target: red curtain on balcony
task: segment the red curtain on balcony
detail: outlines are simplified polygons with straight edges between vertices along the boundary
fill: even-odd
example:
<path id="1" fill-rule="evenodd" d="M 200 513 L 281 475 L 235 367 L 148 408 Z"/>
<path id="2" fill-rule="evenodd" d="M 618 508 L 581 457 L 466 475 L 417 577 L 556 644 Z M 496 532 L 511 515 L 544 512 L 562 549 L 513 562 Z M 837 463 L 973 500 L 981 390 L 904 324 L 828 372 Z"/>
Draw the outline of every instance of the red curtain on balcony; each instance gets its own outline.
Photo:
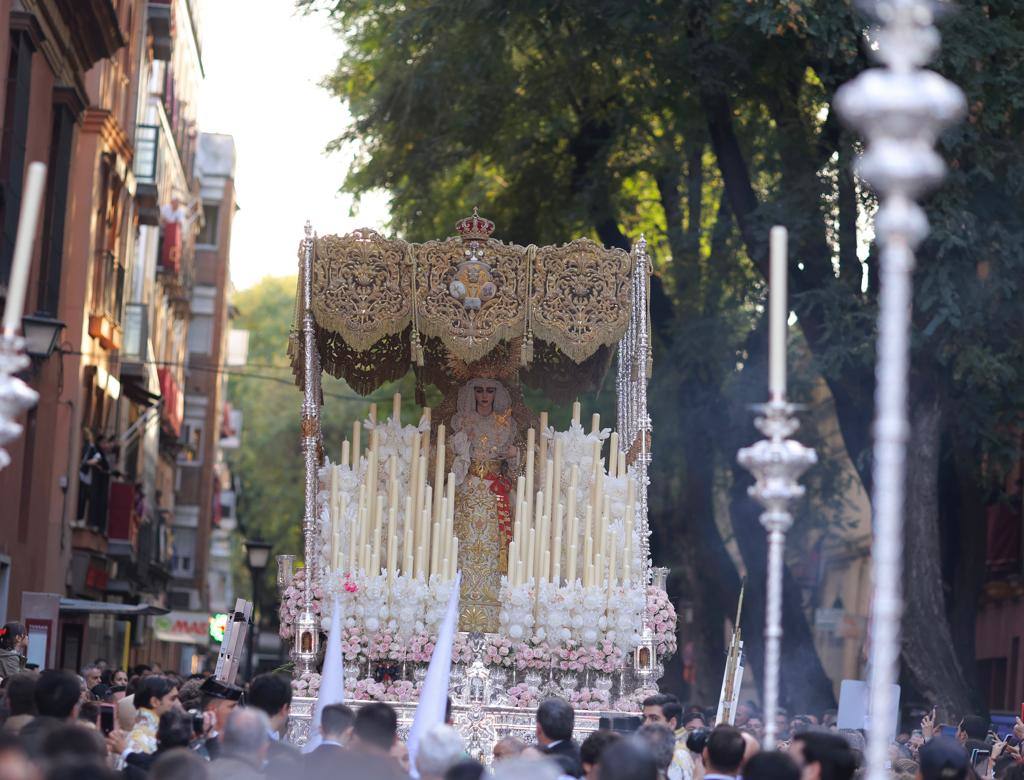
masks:
<path id="1" fill-rule="evenodd" d="M 183 410 L 184 398 L 179 385 L 171 369 L 167 367 L 159 367 L 157 370 L 160 389 L 163 401 L 162 410 L 162 420 L 166 428 L 176 436 L 180 436 L 183 417 Z"/>
<path id="2" fill-rule="evenodd" d="M 181 267 L 182 239 L 182 224 L 178 222 L 164 222 L 163 231 L 163 239 L 161 249 L 160 265 L 163 270 L 175 274 L 180 273 Z"/>
<path id="3" fill-rule="evenodd" d="M 110 539 L 130 542 L 133 548 L 137 545 L 138 518 L 135 512 L 135 492 L 133 483 L 115 481 L 110 483 L 109 516 L 107 534 Z"/>

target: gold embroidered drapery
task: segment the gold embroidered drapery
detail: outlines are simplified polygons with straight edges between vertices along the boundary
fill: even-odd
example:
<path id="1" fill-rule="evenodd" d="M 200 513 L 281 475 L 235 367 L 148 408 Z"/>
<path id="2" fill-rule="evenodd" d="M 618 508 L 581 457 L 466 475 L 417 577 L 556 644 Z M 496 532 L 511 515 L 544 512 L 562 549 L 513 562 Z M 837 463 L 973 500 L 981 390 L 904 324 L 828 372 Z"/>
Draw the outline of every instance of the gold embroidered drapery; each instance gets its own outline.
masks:
<path id="1" fill-rule="evenodd" d="M 468 233 L 460 222 L 461 236 L 419 244 L 386 238 L 367 228 L 342 236 L 316 237 L 312 279 L 312 308 L 317 328 L 317 341 L 324 370 L 347 381 L 356 392 L 367 395 L 383 383 L 402 377 L 411 363 L 421 363 L 429 376 L 432 361 L 453 357 L 468 364 L 483 359 L 501 344 L 520 343 L 523 382 L 568 398 L 600 384 L 616 343 L 623 337 L 630 319 L 632 259 L 624 250 L 607 249 L 585 238 L 561 246 L 527 247 L 487 238 L 494 225 L 474 215 Z M 298 377 L 302 359 L 299 341 L 293 337 L 289 350 Z"/>

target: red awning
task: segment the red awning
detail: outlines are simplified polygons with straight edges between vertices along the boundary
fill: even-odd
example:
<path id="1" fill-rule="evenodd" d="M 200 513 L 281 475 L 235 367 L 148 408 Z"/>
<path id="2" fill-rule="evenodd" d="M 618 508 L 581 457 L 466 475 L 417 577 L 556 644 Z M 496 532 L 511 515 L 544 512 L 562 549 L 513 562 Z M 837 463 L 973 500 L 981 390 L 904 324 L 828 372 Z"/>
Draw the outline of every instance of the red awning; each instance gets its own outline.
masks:
<path id="1" fill-rule="evenodd" d="M 162 411 L 162 420 L 166 428 L 180 437 L 184 406 L 184 397 L 179 384 L 171 369 L 167 367 L 158 367 L 157 372 L 163 402 Z"/>

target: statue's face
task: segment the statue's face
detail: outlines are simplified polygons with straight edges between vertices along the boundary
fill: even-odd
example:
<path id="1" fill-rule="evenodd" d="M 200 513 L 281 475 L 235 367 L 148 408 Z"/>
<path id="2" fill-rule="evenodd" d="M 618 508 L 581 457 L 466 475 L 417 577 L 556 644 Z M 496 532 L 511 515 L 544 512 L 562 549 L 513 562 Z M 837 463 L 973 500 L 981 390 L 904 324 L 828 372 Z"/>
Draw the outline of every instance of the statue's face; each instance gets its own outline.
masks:
<path id="1" fill-rule="evenodd" d="M 475 406 L 477 413 L 483 416 L 487 416 L 493 412 L 493 407 L 496 390 L 496 385 L 488 383 L 474 386 L 475 402 Z"/>

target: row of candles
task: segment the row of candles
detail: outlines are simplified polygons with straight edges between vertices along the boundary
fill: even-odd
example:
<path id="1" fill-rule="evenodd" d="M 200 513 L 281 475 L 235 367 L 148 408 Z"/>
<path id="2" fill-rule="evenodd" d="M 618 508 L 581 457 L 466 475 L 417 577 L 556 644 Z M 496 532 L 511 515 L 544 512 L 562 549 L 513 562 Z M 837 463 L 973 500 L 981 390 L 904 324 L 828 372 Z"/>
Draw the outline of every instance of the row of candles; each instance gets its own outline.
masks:
<path id="1" fill-rule="evenodd" d="M 568 485 L 563 478 L 563 439 L 557 435 L 552 440 L 531 428 L 527 431 L 525 473 L 517 478 L 512 535 L 508 549 L 507 581 L 513 588 L 529 583 L 572 583 L 579 579 L 584 587 L 614 587 L 632 580 L 635 515 L 635 482 L 627 478 L 622 538 L 616 534 L 608 480 L 627 476 L 626 458 L 615 431 L 610 434 L 607 463 L 602 457 L 603 442 L 597 435 L 593 438 L 589 473 L 582 474 L 578 463 L 568 469 Z M 390 585 L 397 574 L 428 580 L 435 574 L 443 580 L 455 579 L 460 541 L 454 533 L 455 497 L 455 474 L 446 473 L 446 432 L 444 424 L 438 424 L 432 454 L 429 431 L 414 432 L 409 461 L 412 467 L 406 483 L 400 486 L 398 457 L 394 453 L 382 464 L 378 428 L 370 427 L 364 479 L 359 486 L 356 511 L 348 513 L 349 496 L 341 490 L 339 468 L 329 470 L 330 564 L 337 571 L 379 573 L 383 565 Z M 340 467 L 360 471 L 362 423 L 353 423 L 352 438 L 342 443 Z M 392 420 L 400 423 L 401 394 L 393 395 Z M 352 515 L 346 546 L 342 528 L 347 513 Z M 586 486 L 586 501 L 580 513 L 578 500 L 581 484 Z M 591 435 L 600 431 L 600 415 L 592 415 Z M 580 403 L 573 404 L 573 423 L 580 424 Z M 548 412 L 541 412 L 540 431 L 548 430 Z M 403 518 L 402 555 L 399 560 L 399 518 Z M 377 423 L 377 404 L 370 404 L 370 423 Z M 378 489 L 386 469 L 387 492 Z M 433 481 L 427 480 L 433 453 Z M 429 424 L 430 408 L 424 408 L 423 419 Z"/>
<path id="2" fill-rule="evenodd" d="M 541 467 L 536 470 L 534 457 L 536 433 L 531 427 L 527 434 L 525 471 L 517 480 L 515 517 L 508 557 L 508 580 L 511 587 L 519 587 L 531 581 L 538 583 L 574 583 L 578 576 L 584 587 L 608 586 L 609 592 L 620 580 L 627 584 L 631 579 L 635 514 L 635 487 L 633 479 L 626 479 L 627 491 L 622 558 L 618 560 L 619 540 L 612 535 L 611 496 L 604 488 L 606 479 L 627 475 L 625 453 L 619 449 L 618 433 L 611 432 L 607 470 L 601 457 L 602 441 L 595 436 L 592 445 L 589 485 L 581 530 L 578 502 L 581 475 L 579 463 L 570 466 L 568 490 L 563 504 L 563 439 L 556 435 L 551 446 L 543 434 L 536 449 Z M 600 415 L 594 413 L 590 433 L 600 432 Z M 580 405 L 577 401 L 573 406 L 573 424 L 580 424 Z M 540 413 L 540 431 L 547 430 L 548 414 Z M 540 489 L 535 489 L 534 476 L 540 480 Z"/>
<path id="3" fill-rule="evenodd" d="M 330 472 L 329 496 L 332 525 L 330 555 L 332 567 L 337 571 L 380 573 L 382 563 L 387 571 L 389 587 L 398 573 L 427 580 L 436 575 L 442 580 L 453 580 L 456 575 L 459 541 L 454 532 L 454 475 L 445 473 L 445 431 L 443 423 L 437 427 L 434 482 L 428 484 L 429 456 L 429 432 L 414 433 L 410 463 L 414 465 L 408 481 L 401 492 L 398 479 L 398 458 L 395 453 L 382 465 L 378 430 L 371 427 L 366 455 L 366 479 L 360 484 L 354 522 L 349 529 L 347 551 L 342 538 L 342 524 L 338 519 L 346 516 L 347 495 L 340 490 L 339 471 L 334 467 Z M 340 465 L 358 471 L 361 457 L 361 422 L 353 423 L 352 439 L 343 441 Z M 399 508 L 404 519 L 403 558 L 399 566 L 398 539 Z M 393 399 L 392 419 L 400 424 L 401 395 L 396 393 Z M 387 469 L 387 493 L 378 492 L 382 467 Z M 376 424 L 377 406 L 371 403 L 369 419 Z M 430 409 L 424 409 L 425 418 L 429 423 Z"/>

